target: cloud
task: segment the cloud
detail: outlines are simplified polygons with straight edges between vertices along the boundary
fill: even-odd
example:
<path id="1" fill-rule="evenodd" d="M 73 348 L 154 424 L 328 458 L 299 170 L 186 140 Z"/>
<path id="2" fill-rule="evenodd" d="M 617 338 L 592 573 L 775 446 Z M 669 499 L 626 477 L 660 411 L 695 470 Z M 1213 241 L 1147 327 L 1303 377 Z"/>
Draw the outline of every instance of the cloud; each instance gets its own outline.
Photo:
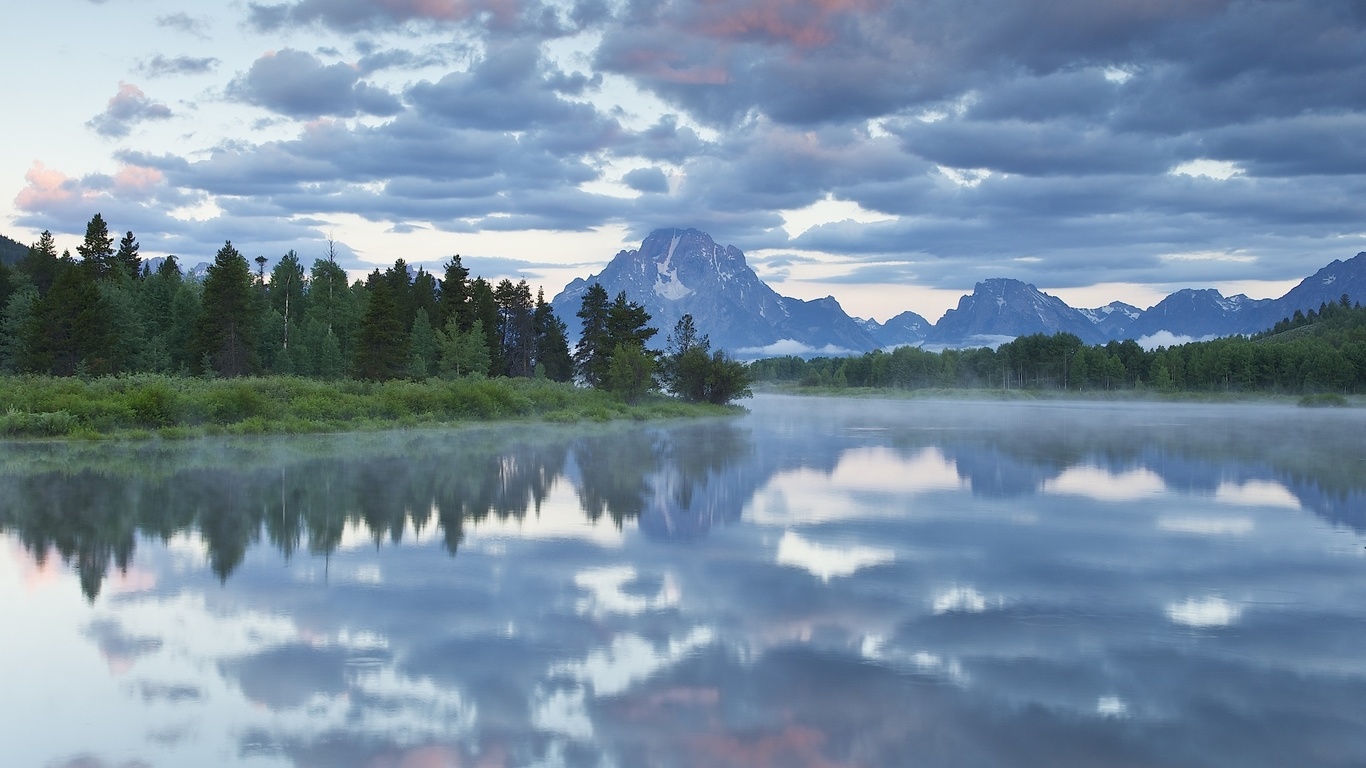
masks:
<path id="1" fill-rule="evenodd" d="M 138 70 L 149 77 L 159 77 L 175 75 L 187 75 L 206 74 L 215 70 L 220 63 L 219 59 L 212 57 L 201 57 L 179 56 L 170 58 L 157 54 L 139 65 Z"/>
<path id="2" fill-rule="evenodd" d="M 736 354 L 743 357 L 806 356 L 816 355 L 829 356 L 845 356 L 855 354 L 853 350 L 841 348 L 830 344 L 818 349 L 792 339 L 781 339 L 771 344 L 760 347 L 742 348 L 735 350 Z"/>
<path id="3" fill-rule="evenodd" d="M 357 67 L 342 63 L 324 65 L 315 55 L 287 48 L 278 52 L 268 53 L 255 61 L 248 72 L 234 79 L 227 89 L 231 97 L 293 118 L 312 118 L 324 116 L 347 117 L 362 114 L 377 116 L 392 116 L 404 109 L 397 97 L 385 90 L 361 81 L 361 74 Z"/>
<path id="4" fill-rule="evenodd" d="M 660 193 L 668 191 L 668 181 L 664 172 L 655 166 L 647 168 L 636 168 L 624 174 L 622 180 L 629 187 L 639 192 L 646 193 Z"/>
<path id="5" fill-rule="evenodd" d="M 1139 346 L 1148 351 L 1164 347 L 1169 348 L 1194 342 L 1211 340 L 1214 336 L 1193 337 L 1185 335 L 1177 335 L 1164 330 L 1153 334 L 1141 337 L 1136 340 Z"/>
<path id="6" fill-rule="evenodd" d="M 104 111 L 86 123 L 99 134 L 108 138 L 122 138 L 128 136 L 136 125 L 142 122 L 169 119 L 173 114 L 169 107 L 149 98 L 137 86 L 121 82 L 117 94 L 110 98 Z"/>
<path id="7" fill-rule="evenodd" d="M 299 0 L 298 2 L 269 5 L 248 2 L 249 22 L 260 31 L 269 32 L 286 28 L 318 24 L 339 31 L 371 31 L 378 27 L 392 26 L 399 27 L 412 23 L 432 25 L 457 25 L 466 23 L 497 28 L 510 28 L 518 24 L 523 3 L 519 0 Z"/>
<path id="8" fill-rule="evenodd" d="M 157 17 L 156 22 L 157 26 L 164 28 L 177 30 L 194 36 L 202 40 L 208 40 L 207 31 L 211 21 L 204 17 L 194 17 L 182 12 Z"/>

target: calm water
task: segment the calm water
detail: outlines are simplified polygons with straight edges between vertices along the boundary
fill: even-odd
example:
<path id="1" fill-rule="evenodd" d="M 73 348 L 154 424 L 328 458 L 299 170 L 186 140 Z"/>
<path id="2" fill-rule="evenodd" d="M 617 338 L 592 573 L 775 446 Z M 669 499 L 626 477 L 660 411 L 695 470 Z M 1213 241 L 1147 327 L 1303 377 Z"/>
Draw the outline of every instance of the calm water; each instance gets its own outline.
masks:
<path id="1" fill-rule="evenodd" d="M 147 766 L 748 766 L 1366 766 L 1366 413 L 1270 407 L 921 403 L 759 397 L 743 419 L 687 425 L 464 431 L 126 446 L 0 445 L 0 765 L 127 768 Z"/>

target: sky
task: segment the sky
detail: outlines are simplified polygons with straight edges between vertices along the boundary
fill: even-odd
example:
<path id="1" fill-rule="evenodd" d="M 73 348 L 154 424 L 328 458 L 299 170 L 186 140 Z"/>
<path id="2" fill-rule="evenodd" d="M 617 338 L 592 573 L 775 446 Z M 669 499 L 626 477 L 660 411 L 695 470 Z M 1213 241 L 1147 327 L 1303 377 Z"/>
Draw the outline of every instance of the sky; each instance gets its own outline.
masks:
<path id="1" fill-rule="evenodd" d="M 309 0 L 183 3 L 166 0 L 52 0 L 7 8 L 0 93 L 8 107 L 0 150 L 0 232 L 27 244 L 47 229 L 72 251 L 97 211 L 115 232 L 134 231 L 145 256 L 175 254 L 188 265 L 210 260 L 227 239 L 250 259 L 297 250 L 306 265 L 334 250 L 355 275 L 401 258 L 436 272 L 453 253 L 486 279 L 525 278 L 552 296 L 574 277 L 589 275 L 658 227 L 695 227 L 744 250 L 755 271 L 781 294 L 806 299 L 834 295 L 850 314 L 882 320 L 909 308 L 935 321 L 980 279 L 1016 277 L 1083 308 L 1121 300 L 1146 308 L 1180 287 L 1209 287 L 1259 298 L 1278 296 L 1328 262 L 1366 251 L 1366 2 L 1347 0 Z"/>

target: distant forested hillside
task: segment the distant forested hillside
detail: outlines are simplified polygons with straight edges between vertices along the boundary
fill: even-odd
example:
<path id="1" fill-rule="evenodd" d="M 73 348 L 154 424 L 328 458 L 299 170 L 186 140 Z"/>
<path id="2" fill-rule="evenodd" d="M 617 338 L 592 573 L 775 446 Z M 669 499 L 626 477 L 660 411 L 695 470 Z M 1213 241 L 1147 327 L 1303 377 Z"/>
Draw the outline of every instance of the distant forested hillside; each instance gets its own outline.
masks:
<path id="1" fill-rule="evenodd" d="M 1366 310 L 1345 295 L 1337 302 L 1282 320 L 1261 335 L 1229 337 L 1144 351 L 1134 340 L 1089 346 L 1071 333 L 1025 335 L 995 349 L 928 351 L 911 346 L 846 358 L 777 358 L 755 361 L 750 367 L 755 381 L 783 382 L 815 387 L 966 388 L 1092 391 L 1142 388 L 1187 392 L 1366 393 Z"/>
<path id="2" fill-rule="evenodd" d="M 0 263 L 11 265 L 17 264 L 28 252 L 28 246 L 22 244 L 4 235 L 0 234 Z"/>

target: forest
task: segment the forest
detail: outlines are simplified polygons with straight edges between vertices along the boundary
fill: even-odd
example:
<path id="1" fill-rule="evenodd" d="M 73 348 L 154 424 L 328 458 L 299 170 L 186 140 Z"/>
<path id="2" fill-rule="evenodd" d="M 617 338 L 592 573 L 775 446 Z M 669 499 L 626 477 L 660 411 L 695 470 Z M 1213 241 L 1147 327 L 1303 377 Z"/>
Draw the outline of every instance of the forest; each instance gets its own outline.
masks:
<path id="1" fill-rule="evenodd" d="M 375 382 L 496 377 L 576 382 L 615 394 L 630 404 L 661 387 L 688 401 L 724 403 L 747 394 L 745 367 L 709 347 L 683 324 L 668 338 L 682 340 L 664 352 L 646 347 L 656 333 L 644 308 L 620 295 L 611 301 L 598 285 L 577 315 L 584 324 L 582 338 L 571 352 L 566 324 L 555 316 L 541 289 L 534 296 L 526 281 L 472 279 L 458 255 L 449 258 L 439 276 L 397 260 L 387 269 L 376 268 L 363 280 L 350 282 L 331 245 L 327 257 L 315 259 L 307 270 L 296 251 L 286 253 L 267 271 L 268 258 L 255 257 L 256 269 L 228 240 L 202 276 L 187 275 L 175 256 L 144 262 L 132 231 L 116 241 L 98 212 L 89 221 L 77 256 L 57 253 L 51 233 L 46 231 L 11 268 L 0 262 L 0 373 L 86 378 L 143 373 L 204 378 L 283 376 Z M 689 373 L 702 383 L 690 386 Z"/>
<path id="2" fill-rule="evenodd" d="M 1284 319 L 1265 332 L 1248 337 L 1236 336 L 1146 350 L 1133 340 L 1088 346 L 1072 333 L 1023 335 L 999 347 L 933 352 L 914 347 L 872 352 L 857 357 L 773 358 L 752 362 L 749 370 L 756 381 L 794 384 L 803 387 L 864 387 L 903 389 L 952 388 L 1094 392 L 1145 389 L 1161 392 L 1205 393 L 1354 394 L 1366 392 L 1366 311 L 1344 294 L 1339 301 Z"/>

